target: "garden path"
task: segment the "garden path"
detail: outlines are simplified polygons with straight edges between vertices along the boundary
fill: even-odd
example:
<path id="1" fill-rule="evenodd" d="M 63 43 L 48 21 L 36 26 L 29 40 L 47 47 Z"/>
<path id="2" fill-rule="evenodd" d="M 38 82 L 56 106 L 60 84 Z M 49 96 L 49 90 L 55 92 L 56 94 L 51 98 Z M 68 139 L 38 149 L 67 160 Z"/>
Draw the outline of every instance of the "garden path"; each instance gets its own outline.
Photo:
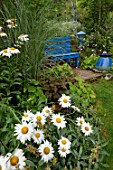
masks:
<path id="1" fill-rule="evenodd" d="M 96 72 L 89 70 L 84 70 L 80 68 L 73 68 L 74 73 L 78 76 L 84 79 L 85 80 L 89 80 L 100 77 L 104 74 L 101 72 Z"/>

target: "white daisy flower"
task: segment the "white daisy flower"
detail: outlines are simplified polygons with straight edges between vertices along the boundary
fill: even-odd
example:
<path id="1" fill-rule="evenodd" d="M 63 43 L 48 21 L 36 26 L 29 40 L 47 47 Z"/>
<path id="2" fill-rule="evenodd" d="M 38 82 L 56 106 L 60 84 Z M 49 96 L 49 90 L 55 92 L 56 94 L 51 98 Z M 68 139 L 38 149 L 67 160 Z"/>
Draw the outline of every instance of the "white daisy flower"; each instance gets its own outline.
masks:
<path id="1" fill-rule="evenodd" d="M 11 155 L 9 158 L 8 162 L 7 163 L 7 169 L 10 170 L 17 170 L 15 169 L 23 170 L 26 165 L 25 160 L 26 162 L 26 159 L 24 155 L 24 153 L 22 149 L 15 149 L 15 150 Z"/>
<path id="2" fill-rule="evenodd" d="M 6 161 L 7 161 L 5 157 L 1 155 L 0 156 L 0 170 L 6 170 L 7 169 L 6 166 Z"/>
<path id="3" fill-rule="evenodd" d="M 12 55 L 8 49 L 5 49 L 1 51 L 0 54 L 0 55 L 4 56 L 8 56 L 10 58 Z"/>
<path id="4" fill-rule="evenodd" d="M 78 112 L 80 112 L 80 109 L 77 107 L 73 105 L 70 107 L 72 108 Z"/>
<path id="5" fill-rule="evenodd" d="M 69 141 L 70 140 L 62 136 L 60 140 L 58 140 L 58 145 L 61 147 L 65 147 L 70 148 L 71 144 L 71 142 Z"/>
<path id="6" fill-rule="evenodd" d="M 6 22 L 8 23 L 7 27 L 10 28 L 16 28 L 17 26 L 18 25 L 14 23 L 16 23 L 16 19 L 14 18 L 10 19 L 9 18 Z"/>
<path id="7" fill-rule="evenodd" d="M 6 26 L 9 28 L 16 28 L 17 26 L 17 24 L 13 23 L 11 23 Z"/>
<path id="8" fill-rule="evenodd" d="M 90 124 L 85 122 L 81 127 L 82 132 L 86 135 L 85 136 L 91 135 L 89 134 L 93 132 L 92 127 Z"/>
<path id="9" fill-rule="evenodd" d="M 22 122 L 27 121 L 27 122 L 31 121 L 32 117 L 33 117 L 33 113 L 29 110 L 27 110 L 27 111 L 23 113 L 22 120 Z"/>
<path id="10" fill-rule="evenodd" d="M 27 34 L 22 34 L 17 38 L 21 41 L 28 41 L 29 39 Z"/>
<path id="11" fill-rule="evenodd" d="M 32 136 L 33 130 L 34 132 L 33 125 L 30 123 L 23 122 L 22 124 L 16 124 L 14 134 L 14 136 L 18 136 L 16 138 L 22 142 L 24 144 L 28 139 L 30 141 Z"/>
<path id="12" fill-rule="evenodd" d="M 50 144 L 47 140 L 45 141 L 44 142 L 44 143 L 40 145 L 38 150 L 40 154 L 42 157 L 41 159 L 45 162 L 47 163 L 49 160 L 53 159 L 54 155 L 53 156 L 54 150 L 51 143 Z"/>
<path id="13" fill-rule="evenodd" d="M 2 31 L 3 27 L 1 25 L 0 27 L 0 31 Z"/>
<path id="14" fill-rule="evenodd" d="M 43 115 L 47 117 L 50 116 L 52 113 L 52 109 L 47 106 L 43 108 L 45 109 L 42 110 L 42 114 L 45 114 Z"/>
<path id="15" fill-rule="evenodd" d="M 58 149 L 58 153 L 59 153 L 61 157 L 65 157 L 65 158 L 67 157 L 65 156 L 71 152 L 69 148 L 65 147 L 59 147 Z"/>
<path id="16" fill-rule="evenodd" d="M 40 143 L 43 141 L 44 141 L 44 132 L 42 130 L 36 129 L 38 130 L 34 130 L 32 137 L 32 139 L 33 139 L 35 143 L 39 144 Z"/>
<path id="17" fill-rule="evenodd" d="M 7 23 L 15 23 L 17 21 L 15 20 L 17 19 L 14 18 L 6 20 Z"/>
<path id="18" fill-rule="evenodd" d="M 13 47 L 7 49 L 12 53 L 10 54 L 17 54 L 21 52 L 17 49 Z"/>
<path id="19" fill-rule="evenodd" d="M 85 122 L 84 117 L 83 119 L 83 115 L 82 117 L 78 117 L 76 120 L 77 126 L 82 126 Z"/>
<path id="20" fill-rule="evenodd" d="M 67 108 L 71 106 L 71 105 L 70 101 L 71 103 L 70 97 L 65 95 L 66 94 L 62 94 L 62 95 L 61 99 L 60 97 L 58 101 L 61 103 L 59 103 L 63 108 Z"/>
<path id="21" fill-rule="evenodd" d="M 52 118 L 51 122 L 52 121 L 54 125 L 58 127 L 59 128 L 57 129 L 62 128 L 66 127 L 66 123 L 67 123 L 65 120 L 64 116 L 62 116 L 59 114 L 53 114 L 51 120 Z"/>
<path id="22" fill-rule="evenodd" d="M 5 37 L 3 36 L 7 37 L 7 34 L 4 32 L 0 32 L 0 37 Z"/>
<path id="23" fill-rule="evenodd" d="M 35 127 L 39 124 L 40 124 L 44 125 L 46 121 L 46 119 L 44 115 L 42 113 L 38 112 L 35 114 L 34 113 L 32 120 L 33 118 L 33 122 Z"/>

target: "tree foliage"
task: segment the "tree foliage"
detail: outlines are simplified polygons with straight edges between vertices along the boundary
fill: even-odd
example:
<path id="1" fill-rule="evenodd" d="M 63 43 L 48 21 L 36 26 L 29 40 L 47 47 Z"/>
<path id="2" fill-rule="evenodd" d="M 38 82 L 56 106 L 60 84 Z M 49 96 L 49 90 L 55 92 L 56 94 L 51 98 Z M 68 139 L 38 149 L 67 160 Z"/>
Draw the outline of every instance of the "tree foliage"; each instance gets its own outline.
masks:
<path id="1" fill-rule="evenodd" d="M 78 3 L 77 4 L 80 16 L 80 21 L 84 23 L 84 24 L 87 28 L 91 28 L 94 30 L 92 31 L 97 30 L 98 30 L 100 26 L 101 27 L 105 27 L 105 25 L 109 15 L 109 12 L 113 10 L 113 1 L 107 0 L 78 0 Z M 82 11 L 82 16 L 81 14 Z M 83 12 L 82 10 L 83 8 Z"/>

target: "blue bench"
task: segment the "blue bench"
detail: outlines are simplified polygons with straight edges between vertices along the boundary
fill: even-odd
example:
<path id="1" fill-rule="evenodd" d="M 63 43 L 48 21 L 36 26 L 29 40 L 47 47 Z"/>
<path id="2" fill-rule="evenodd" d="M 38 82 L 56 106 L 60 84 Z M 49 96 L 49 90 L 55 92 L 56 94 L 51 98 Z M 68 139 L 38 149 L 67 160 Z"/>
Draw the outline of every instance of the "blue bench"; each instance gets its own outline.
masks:
<path id="1" fill-rule="evenodd" d="M 45 56 L 49 58 L 52 58 L 55 64 L 56 64 L 56 61 L 61 60 L 65 60 L 69 63 L 71 62 L 70 59 L 74 59 L 75 63 L 75 67 L 79 67 L 80 57 L 80 52 L 71 52 L 71 40 L 69 36 L 65 36 L 67 37 L 60 37 L 54 38 L 50 38 L 47 42 L 45 49 Z"/>

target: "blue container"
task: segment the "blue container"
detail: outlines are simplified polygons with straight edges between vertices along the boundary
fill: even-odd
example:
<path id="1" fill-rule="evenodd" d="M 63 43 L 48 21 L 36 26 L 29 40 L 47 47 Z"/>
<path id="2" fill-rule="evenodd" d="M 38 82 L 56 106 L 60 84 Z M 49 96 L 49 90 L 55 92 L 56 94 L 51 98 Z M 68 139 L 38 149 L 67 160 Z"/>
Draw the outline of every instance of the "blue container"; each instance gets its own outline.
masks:
<path id="1" fill-rule="evenodd" d="M 109 70 L 111 68 L 112 64 L 112 60 L 111 56 L 113 56 L 111 54 L 103 53 L 101 55 L 100 53 L 100 58 L 98 60 L 96 64 L 96 68 L 100 70 Z"/>

